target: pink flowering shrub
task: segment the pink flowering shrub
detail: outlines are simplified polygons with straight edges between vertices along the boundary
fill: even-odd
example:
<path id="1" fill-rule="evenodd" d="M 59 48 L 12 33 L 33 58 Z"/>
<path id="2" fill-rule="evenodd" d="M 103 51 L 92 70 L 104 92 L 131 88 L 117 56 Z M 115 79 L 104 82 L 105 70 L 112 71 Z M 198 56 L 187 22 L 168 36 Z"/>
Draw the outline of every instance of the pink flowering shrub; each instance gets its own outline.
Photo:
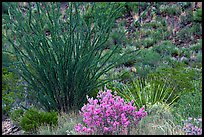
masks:
<path id="1" fill-rule="evenodd" d="M 131 128 L 136 127 L 140 120 L 148 114 L 144 111 L 144 107 L 143 107 L 138 111 L 136 111 L 136 107 L 132 106 L 133 101 L 127 103 L 123 101 L 125 100 L 115 94 L 118 94 L 115 91 L 114 95 L 111 94 L 111 90 L 106 89 L 106 91 L 99 91 L 98 96 L 97 94 L 97 99 L 89 98 L 87 95 L 88 103 L 81 108 L 80 115 L 84 117 L 83 118 L 84 125 L 80 123 L 75 126 L 75 131 L 80 134 L 87 134 L 91 135 L 95 134 L 99 135 L 103 135 L 107 134 L 112 135 L 129 134 Z"/>

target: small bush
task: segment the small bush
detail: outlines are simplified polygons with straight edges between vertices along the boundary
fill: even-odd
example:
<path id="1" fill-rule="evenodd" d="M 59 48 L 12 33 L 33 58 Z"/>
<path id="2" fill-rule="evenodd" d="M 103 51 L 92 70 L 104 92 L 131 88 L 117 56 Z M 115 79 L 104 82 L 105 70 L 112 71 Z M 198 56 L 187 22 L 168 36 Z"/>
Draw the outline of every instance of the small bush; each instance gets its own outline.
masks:
<path id="1" fill-rule="evenodd" d="M 194 21 L 196 22 L 200 22 L 201 24 L 202 20 L 202 9 L 197 9 L 197 10 L 194 15 Z"/>
<path id="2" fill-rule="evenodd" d="M 68 114 L 64 113 L 60 113 L 58 116 L 58 122 L 57 126 L 54 127 L 49 125 L 44 125 L 39 127 L 37 134 L 42 135 L 68 135 L 66 134 L 70 135 L 74 135 L 78 134 L 74 131 L 74 127 L 77 123 L 82 122 L 82 118 L 78 113 L 70 112 Z"/>
<path id="3" fill-rule="evenodd" d="M 192 81 L 194 80 L 198 80 L 201 75 L 201 73 L 197 70 L 186 67 L 186 65 L 182 63 L 176 63 L 172 64 L 172 67 L 166 68 L 161 68 L 156 70 L 155 72 L 148 74 L 149 79 L 154 78 L 155 82 L 158 81 L 156 82 L 162 83 L 164 81 L 168 82 L 169 85 L 171 85 L 171 87 L 175 87 L 175 91 L 180 92 L 185 92 L 189 91 L 189 92 L 194 90 L 194 87 Z"/>
<path id="4" fill-rule="evenodd" d="M 160 55 L 165 56 L 170 56 L 176 53 L 178 53 L 178 49 L 176 48 L 176 44 L 175 46 L 171 41 L 165 41 L 161 44 L 153 47 L 153 50 L 160 54 Z"/>
<path id="5" fill-rule="evenodd" d="M 12 112 L 11 112 L 10 116 L 12 120 L 13 121 L 17 124 L 19 124 L 24 114 L 25 110 L 21 108 L 17 109 Z"/>
<path id="6" fill-rule="evenodd" d="M 24 92 L 23 91 L 23 86 L 21 85 L 21 81 L 17 74 L 13 73 L 15 72 L 10 72 L 8 69 L 4 68 L 3 67 L 2 76 L 2 106 L 3 114 L 8 115 L 10 114 L 13 108 L 18 107 L 19 102 L 24 99 L 22 98 Z M 19 101 L 17 104 L 17 100 Z"/>
<path id="7" fill-rule="evenodd" d="M 174 104 L 174 108 L 173 113 L 175 116 L 173 116 L 177 119 L 175 119 L 178 123 L 182 121 L 182 119 L 187 119 L 189 117 L 198 118 L 196 117 L 201 117 L 202 115 L 202 92 L 200 91 L 194 91 L 196 92 L 191 92 L 182 94 L 177 102 L 177 103 Z"/>
<path id="8" fill-rule="evenodd" d="M 148 103 L 152 104 L 152 105 L 156 103 L 161 102 L 169 103 L 170 106 L 179 96 L 179 94 L 175 94 L 175 92 L 174 87 L 172 87 L 166 82 L 161 82 L 159 83 L 154 80 L 156 79 L 153 79 L 149 81 L 143 78 L 140 78 L 136 80 L 131 82 L 130 84 L 122 85 L 121 86 L 123 87 L 118 89 L 118 95 L 122 97 L 125 101 L 129 101 L 134 100 L 134 106 L 139 107 L 139 108 L 143 106 L 147 107 L 148 109 Z"/>
<path id="9" fill-rule="evenodd" d="M 137 126 L 137 125 L 141 119 L 147 115 L 147 114 L 142 107 L 139 111 L 135 111 L 137 107 L 133 107 L 132 104 L 133 102 L 126 103 L 121 97 L 117 96 L 116 97 L 117 93 L 115 91 L 114 95 L 111 94 L 111 90 L 106 90 L 105 92 L 101 91 L 100 90 L 97 96 L 97 99 L 95 99 L 87 97 L 89 103 L 85 105 L 81 108 L 80 115 L 83 116 L 83 120 L 84 124 L 83 125 L 80 123 L 75 126 L 75 130 L 80 134 L 89 134 L 94 135 L 92 134 L 101 135 L 108 134 L 115 135 L 126 134 L 130 134 L 130 129 Z"/>
<path id="10" fill-rule="evenodd" d="M 138 126 L 137 131 L 136 129 L 135 134 L 140 135 L 172 135 L 179 134 L 183 135 L 182 129 L 177 126 L 173 123 L 173 117 L 171 113 L 171 110 L 168 105 L 167 105 L 163 103 L 157 103 L 155 104 L 150 106 L 148 110 L 148 116 L 142 119 Z"/>
<path id="11" fill-rule="evenodd" d="M 24 131 L 29 132 L 33 132 L 35 133 L 37 131 L 38 127 L 44 124 L 55 125 L 57 124 L 57 113 L 55 112 L 39 112 L 38 110 L 34 109 L 31 109 L 27 110 L 24 114 L 24 115 L 21 120 L 20 125 Z"/>

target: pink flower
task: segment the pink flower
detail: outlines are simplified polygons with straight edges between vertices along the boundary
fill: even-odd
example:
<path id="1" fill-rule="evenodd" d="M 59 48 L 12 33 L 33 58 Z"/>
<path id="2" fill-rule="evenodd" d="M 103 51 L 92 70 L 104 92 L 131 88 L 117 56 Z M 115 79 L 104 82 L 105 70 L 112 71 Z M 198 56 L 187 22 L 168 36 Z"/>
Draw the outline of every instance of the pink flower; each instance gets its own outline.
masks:
<path id="1" fill-rule="evenodd" d="M 106 134 L 107 130 L 110 134 L 127 134 L 127 127 L 132 123 L 137 123 L 147 114 L 144 110 L 144 108 L 141 108 L 137 113 L 136 108 L 137 107 L 132 106 L 132 105 L 134 101 L 127 103 L 121 97 L 114 95 L 114 97 L 111 93 L 111 90 L 106 89 L 106 91 L 105 92 L 99 91 L 98 95 L 97 96 L 98 99 L 93 100 L 93 98 L 90 99 L 87 95 L 88 102 L 87 104 L 83 106 L 80 112 L 80 115 L 83 116 L 83 120 L 85 125 L 82 128 L 82 124 L 80 125 L 75 126 L 75 130 L 79 133 L 93 134 Z"/>
<path id="2" fill-rule="evenodd" d="M 202 122 L 202 118 L 199 118 L 198 121 L 201 122 Z"/>
<path id="3" fill-rule="evenodd" d="M 105 132 L 109 131 L 109 128 L 105 127 L 104 126 L 104 130 Z"/>
<path id="4" fill-rule="evenodd" d="M 80 132 L 82 126 L 83 125 L 79 123 L 79 125 L 78 123 L 75 127 L 75 131 L 77 132 Z"/>

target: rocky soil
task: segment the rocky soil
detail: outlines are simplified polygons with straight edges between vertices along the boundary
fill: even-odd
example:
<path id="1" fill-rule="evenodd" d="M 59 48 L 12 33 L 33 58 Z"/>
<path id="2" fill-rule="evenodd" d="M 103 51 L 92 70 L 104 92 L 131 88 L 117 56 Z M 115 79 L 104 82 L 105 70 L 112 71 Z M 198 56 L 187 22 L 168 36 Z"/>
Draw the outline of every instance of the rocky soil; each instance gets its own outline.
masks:
<path id="1" fill-rule="evenodd" d="M 12 121 L 8 118 L 4 119 L 2 119 L 2 135 L 22 135 L 23 134 L 21 129 L 20 131 L 20 128 L 16 125 L 14 125 Z"/>

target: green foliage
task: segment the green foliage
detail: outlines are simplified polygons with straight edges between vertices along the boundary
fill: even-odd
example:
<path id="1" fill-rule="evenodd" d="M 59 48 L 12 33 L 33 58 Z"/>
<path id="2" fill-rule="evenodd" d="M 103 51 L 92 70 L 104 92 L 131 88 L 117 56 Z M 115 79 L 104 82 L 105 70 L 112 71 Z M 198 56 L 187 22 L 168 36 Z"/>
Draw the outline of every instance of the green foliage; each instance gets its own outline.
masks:
<path id="1" fill-rule="evenodd" d="M 107 48 L 104 44 L 108 38 L 117 16 L 122 7 L 117 5 L 116 3 L 112 3 L 104 4 L 102 7 L 96 3 L 68 3 L 68 8 L 65 12 L 67 16 L 65 19 L 61 18 L 60 3 L 40 3 L 38 2 L 34 4 L 35 8 L 33 9 L 30 4 L 28 5 L 29 9 L 24 12 L 18 7 L 18 3 L 13 3 L 9 11 L 9 16 L 3 16 L 3 18 L 6 23 L 6 29 L 12 28 L 11 33 L 16 36 L 16 43 L 13 43 L 13 38 L 8 35 L 3 35 L 13 46 L 15 55 L 18 59 L 19 63 L 16 67 L 20 70 L 19 72 L 31 88 L 36 100 L 42 108 L 46 110 L 67 111 L 73 108 L 81 106 L 86 100 L 85 96 L 97 88 L 111 80 L 109 79 L 103 80 L 99 79 L 103 74 L 107 72 L 112 68 L 123 63 L 121 59 L 129 54 L 124 54 L 118 58 L 113 58 L 114 61 L 108 64 L 107 63 L 118 50 L 118 46 L 112 47 L 110 51 L 102 55 L 102 52 Z M 82 9 L 87 7 L 94 11 L 91 18 L 87 21 L 84 17 L 85 14 Z M 50 33 L 46 35 L 44 28 Z M 105 12 L 108 8 L 108 12 Z"/>
<path id="2" fill-rule="evenodd" d="M 196 44 L 190 45 L 190 50 L 197 52 L 197 53 L 202 50 L 202 40 L 203 39 L 199 40 Z"/>
<path id="3" fill-rule="evenodd" d="M 175 120 L 177 123 L 181 123 L 181 121 L 189 118 L 190 117 L 196 118 L 198 117 L 202 117 L 202 91 L 196 90 L 197 91 L 182 94 L 182 95 L 178 101 L 178 102 L 174 104 L 173 108 L 173 112 L 175 119 Z"/>
<path id="4" fill-rule="evenodd" d="M 138 71 L 138 74 L 143 77 L 144 77 L 150 72 L 154 71 L 157 66 L 159 65 L 162 58 L 161 58 L 160 54 L 151 49 L 144 49 L 142 50 L 141 50 L 140 54 L 137 56 L 135 60 L 136 60 L 135 66 Z"/>
<path id="5" fill-rule="evenodd" d="M 150 37 L 146 38 L 145 38 L 142 43 L 142 45 L 146 48 L 148 48 L 154 45 L 155 43 L 155 39 L 154 39 Z"/>
<path id="6" fill-rule="evenodd" d="M 201 36 L 202 34 L 202 25 L 199 23 L 193 23 L 192 28 L 191 26 L 191 31 L 193 34 L 194 35 Z"/>
<path id="7" fill-rule="evenodd" d="M 22 81 L 18 79 L 20 78 L 15 74 L 16 73 L 10 72 L 5 68 L 3 68 L 2 75 L 2 106 L 3 114 L 10 114 L 11 111 L 13 107 L 16 107 L 20 104 L 15 104 L 16 100 L 23 100 L 22 96 L 23 92 L 22 89 L 23 91 L 23 86 L 19 83 Z"/>
<path id="8" fill-rule="evenodd" d="M 150 108 L 149 106 L 148 115 L 143 119 L 142 119 L 137 128 L 136 134 L 141 135 L 174 135 L 178 134 L 181 135 L 185 134 L 181 131 L 181 128 L 180 128 L 173 123 L 173 116 L 171 110 L 169 106 L 163 103 L 157 103 L 153 105 L 152 104 Z"/>
<path id="9" fill-rule="evenodd" d="M 197 10 L 194 15 L 194 21 L 197 22 L 202 23 L 202 8 L 201 8 L 197 9 Z"/>
<path id="10" fill-rule="evenodd" d="M 197 62 L 202 62 L 202 52 L 200 50 L 197 55 Z"/>
<path id="11" fill-rule="evenodd" d="M 127 85 L 122 85 L 122 88 L 118 88 L 119 92 L 118 95 L 119 95 L 129 102 L 129 101 L 134 100 L 134 105 L 139 108 L 145 105 L 146 106 L 148 110 L 148 104 L 152 104 L 152 105 L 158 102 L 162 103 L 163 102 L 168 103 L 170 106 L 179 96 L 179 94 L 174 94 L 174 88 L 169 86 L 168 83 L 156 83 L 154 79 L 148 82 L 147 80 L 141 78 L 134 81 Z"/>
<path id="12" fill-rule="evenodd" d="M 25 111 L 24 109 L 20 108 L 18 109 L 17 109 L 12 112 L 11 111 L 10 117 L 13 122 L 15 122 L 15 124 L 19 124 L 22 118 Z"/>
<path id="13" fill-rule="evenodd" d="M 179 53 L 179 49 L 175 46 L 177 45 L 175 45 L 170 41 L 164 41 L 159 45 L 157 45 L 153 47 L 153 50 L 160 54 L 162 56 L 172 56 L 174 54 L 178 54 Z"/>
<path id="14" fill-rule="evenodd" d="M 39 127 L 40 126 L 44 124 L 49 124 L 50 126 L 52 125 L 56 125 L 58 120 L 57 113 L 55 112 L 40 112 L 36 109 L 32 109 L 34 108 L 30 109 L 25 112 L 23 117 L 21 118 L 20 125 L 23 130 L 27 132 L 36 132 L 36 131 Z"/>
<path id="15" fill-rule="evenodd" d="M 74 113 L 69 113 L 67 114 L 62 114 L 58 116 L 58 125 L 55 127 L 48 125 L 46 125 L 39 127 L 37 134 L 42 135 L 75 135 L 77 134 L 74 129 L 74 127 L 77 123 L 82 122 L 82 118 L 78 115 Z"/>
<path id="16" fill-rule="evenodd" d="M 192 34 L 193 36 L 192 28 L 190 27 L 186 27 L 182 29 L 176 34 L 176 37 L 181 41 L 186 41 L 184 42 L 189 41 L 193 41 L 194 40 Z"/>
<path id="17" fill-rule="evenodd" d="M 3 2 L 2 5 L 2 11 L 4 14 L 8 14 L 9 2 Z"/>
<path id="18" fill-rule="evenodd" d="M 178 3 L 182 8 L 182 10 L 184 10 L 189 7 L 191 6 L 191 2 L 178 2 Z"/>
<path id="19" fill-rule="evenodd" d="M 168 5 L 161 5 L 159 8 L 161 13 L 164 13 L 170 16 L 173 16 L 180 15 L 181 11 L 181 7 L 175 4 L 174 4 L 170 6 Z"/>
<path id="20" fill-rule="evenodd" d="M 176 92 L 190 92 L 194 90 L 194 87 L 192 81 L 195 80 L 199 80 L 200 75 L 201 77 L 201 72 L 200 72 L 197 70 L 185 67 L 187 66 L 181 63 L 176 63 L 178 64 L 172 64 L 175 65 L 171 68 L 162 68 L 158 69 L 154 72 L 148 75 L 148 78 L 154 78 L 156 83 L 156 80 L 159 83 L 163 83 L 163 81 L 167 81 L 170 86 L 175 87 Z"/>
<path id="21" fill-rule="evenodd" d="M 182 21 L 180 21 L 180 25 L 184 27 L 188 24 L 193 21 L 193 11 L 191 10 L 187 10 L 189 11 L 185 11 L 185 14 L 180 16 L 180 20 Z"/>

